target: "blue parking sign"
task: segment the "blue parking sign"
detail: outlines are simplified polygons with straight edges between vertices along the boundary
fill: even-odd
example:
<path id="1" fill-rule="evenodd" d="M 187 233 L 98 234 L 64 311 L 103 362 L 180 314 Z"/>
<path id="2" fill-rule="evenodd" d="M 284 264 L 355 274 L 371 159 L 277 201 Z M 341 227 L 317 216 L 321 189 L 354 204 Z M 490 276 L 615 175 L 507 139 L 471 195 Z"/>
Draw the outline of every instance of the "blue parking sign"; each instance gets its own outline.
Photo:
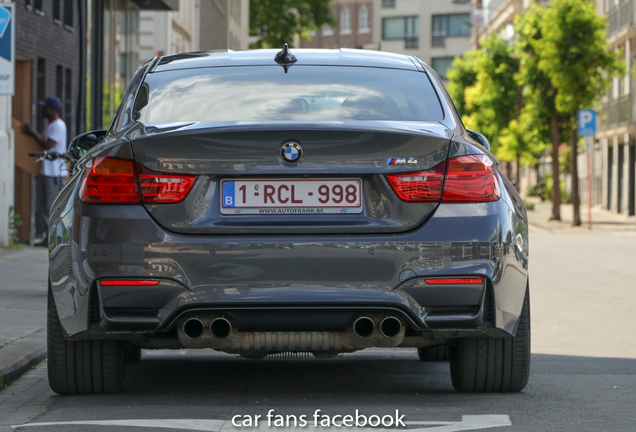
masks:
<path id="1" fill-rule="evenodd" d="M 589 109 L 582 109 L 578 111 L 578 128 L 579 136 L 594 136 L 596 133 L 596 111 Z"/>

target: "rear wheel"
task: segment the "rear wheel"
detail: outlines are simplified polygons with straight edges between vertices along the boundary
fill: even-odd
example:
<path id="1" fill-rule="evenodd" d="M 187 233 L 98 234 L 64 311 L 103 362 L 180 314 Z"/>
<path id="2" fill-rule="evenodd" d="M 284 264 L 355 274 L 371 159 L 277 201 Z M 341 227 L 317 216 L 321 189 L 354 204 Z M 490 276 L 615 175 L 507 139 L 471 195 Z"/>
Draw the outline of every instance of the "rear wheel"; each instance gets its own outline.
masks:
<path id="1" fill-rule="evenodd" d="M 449 353 L 448 346 L 444 345 L 439 345 L 437 346 L 418 348 L 418 354 L 419 358 L 423 361 L 440 362 L 449 360 Z"/>
<path id="2" fill-rule="evenodd" d="M 47 318 L 47 340 L 48 358 L 47 362 L 49 385 L 54 392 L 61 395 L 113 393 L 119 392 L 123 388 L 124 368 L 124 350 L 119 341 L 99 341 L 95 340 L 77 341 L 68 341 L 64 339 L 63 331 L 51 293 L 49 288 Z"/>
<path id="3" fill-rule="evenodd" d="M 524 389 L 528 381 L 530 361 L 530 316 L 529 293 L 527 288 L 516 336 L 512 338 L 466 338 L 458 339 L 455 346 L 451 347 L 449 351 L 452 382 L 454 388 L 460 392 L 518 392 Z"/>
<path id="4" fill-rule="evenodd" d="M 139 347 L 134 346 L 130 346 L 125 348 L 124 354 L 124 358 L 126 363 L 136 363 L 140 361 L 141 361 L 142 355 L 141 348 Z"/>

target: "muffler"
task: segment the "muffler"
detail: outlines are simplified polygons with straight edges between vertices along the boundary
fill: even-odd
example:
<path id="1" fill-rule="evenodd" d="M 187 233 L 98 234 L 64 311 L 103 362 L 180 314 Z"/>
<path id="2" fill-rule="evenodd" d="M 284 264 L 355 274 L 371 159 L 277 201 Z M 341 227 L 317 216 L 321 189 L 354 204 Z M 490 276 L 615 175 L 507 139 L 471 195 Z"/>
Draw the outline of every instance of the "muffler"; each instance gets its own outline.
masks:
<path id="1" fill-rule="evenodd" d="M 381 321 L 380 326 L 380 330 L 383 336 L 388 338 L 392 338 L 398 336 L 402 330 L 402 324 L 399 319 L 391 316 L 388 316 Z"/>
<path id="2" fill-rule="evenodd" d="M 368 317 L 360 317 L 354 322 L 353 326 L 353 330 L 356 335 L 361 338 L 366 338 L 372 335 L 375 328 L 375 324 L 373 320 Z"/>
<path id="3" fill-rule="evenodd" d="M 204 325 L 202 321 L 197 318 L 191 318 L 184 322 L 182 329 L 184 334 L 190 339 L 197 339 L 202 336 L 204 329 Z"/>
<path id="4" fill-rule="evenodd" d="M 210 326 L 210 330 L 213 336 L 219 339 L 223 339 L 229 336 L 231 332 L 232 328 L 231 324 L 227 319 L 223 318 L 216 318 L 211 322 Z"/>

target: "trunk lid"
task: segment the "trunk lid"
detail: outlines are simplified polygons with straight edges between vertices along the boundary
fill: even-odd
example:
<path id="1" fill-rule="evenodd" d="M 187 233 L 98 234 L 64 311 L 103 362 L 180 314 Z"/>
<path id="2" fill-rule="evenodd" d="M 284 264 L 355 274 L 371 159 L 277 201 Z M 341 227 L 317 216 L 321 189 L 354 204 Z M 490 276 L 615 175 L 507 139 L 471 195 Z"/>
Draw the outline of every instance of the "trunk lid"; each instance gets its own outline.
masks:
<path id="1" fill-rule="evenodd" d="M 318 122 L 307 124 L 285 122 L 281 123 L 184 124 L 167 126 L 146 126 L 129 135 L 135 160 L 150 170 L 165 173 L 195 174 L 200 176 L 185 200 L 177 204 L 145 204 L 146 208 L 156 221 L 167 230 L 183 234 L 348 234 L 404 232 L 421 225 L 437 207 L 438 203 L 405 203 L 397 197 L 386 180 L 384 174 L 427 170 L 446 159 L 452 132 L 439 123 L 390 122 Z M 357 179 L 361 185 L 361 212 L 353 214 L 221 214 L 222 182 L 254 180 L 334 180 Z M 300 163 L 286 164 L 281 157 L 281 147 L 288 142 L 298 143 L 304 155 Z M 398 163 L 391 164 L 388 159 L 399 159 Z"/>

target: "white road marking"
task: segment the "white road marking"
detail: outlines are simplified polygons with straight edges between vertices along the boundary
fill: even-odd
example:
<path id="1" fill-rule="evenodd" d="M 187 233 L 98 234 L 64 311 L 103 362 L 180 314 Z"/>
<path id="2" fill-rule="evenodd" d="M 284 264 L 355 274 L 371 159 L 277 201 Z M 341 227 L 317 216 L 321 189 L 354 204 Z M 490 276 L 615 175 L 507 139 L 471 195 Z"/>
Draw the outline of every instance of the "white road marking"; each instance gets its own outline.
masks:
<path id="1" fill-rule="evenodd" d="M 133 419 L 129 420 L 107 420 L 33 423 L 12 426 L 12 428 L 41 427 L 63 425 L 119 426 L 174 429 L 207 432 L 252 431 L 269 431 L 280 429 L 287 431 L 310 432 L 325 432 L 330 430 L 334 431 L 344 429 L 355 429 L 355 432 L 395 432 L 403 429 L 370 428 L 356 427 L 352 428 L 324 427 L 315 426 L 282 428 L 269 427 L 265 424 L 261 424 L 257 427 L 251 428 L 234 427 L 229 420 L 178 419 L 165 419 L 161 420 L 145 419 Z M 412 426 L 431 426 L 422 428 L 408 428 L 407 432 L 449 432 L 466 431 L 508 426 L 512 425 L 508 415 L 464 415 L 461 422 L 410 421 L 405 424 Z"/>

